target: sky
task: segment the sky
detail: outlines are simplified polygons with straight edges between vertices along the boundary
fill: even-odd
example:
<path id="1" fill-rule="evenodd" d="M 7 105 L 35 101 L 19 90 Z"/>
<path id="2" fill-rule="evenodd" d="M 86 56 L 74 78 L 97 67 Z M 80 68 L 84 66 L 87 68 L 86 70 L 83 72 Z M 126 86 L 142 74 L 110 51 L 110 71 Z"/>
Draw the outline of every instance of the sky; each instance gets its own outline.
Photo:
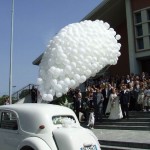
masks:
<path id="1" fill-rule="evenodd" d="M 69 24 L 81 21 L 84 17 L 92 11 L 96 6 L 100 4 L 102 0 L 14 0 L 14 26 L 13 30 L 14 32 L 13 41 L 12 78 L 12 93 L 17 91 L 29 84 L 36 84 L 38 76 L 39 67 L 32 64 L 35 59 L 45 51 L 48 41 L 52 39 L 59 30 Z M 9 95 L 9 81 L 10 59 L 10 50 L 11 28 L 11 20 L 12 0 L 0 0 L 0 71 L 0 96 L 5 94 Z"/>

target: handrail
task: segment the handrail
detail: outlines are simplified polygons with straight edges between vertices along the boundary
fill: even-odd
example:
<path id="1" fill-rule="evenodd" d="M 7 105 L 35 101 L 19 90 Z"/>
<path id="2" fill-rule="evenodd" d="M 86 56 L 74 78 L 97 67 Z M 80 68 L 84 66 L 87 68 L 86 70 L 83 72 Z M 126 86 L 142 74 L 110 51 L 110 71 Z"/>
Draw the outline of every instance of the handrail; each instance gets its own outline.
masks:
<path id="1" fill-rule="evenodd" d="M 28 84 L 28 85 L 13 93 L 12 95 L 12 99 L 13 103 L 14 103 L 18 101 L 22 98 L 28 95 L 29 93 L 30 95 L 30 90 L 31 90 L 33 85 L 34 87 L 38 88 L 38 85 L 32 84 Z M 20 98 L 20 96 L 23 96 L 23 97 Z M 23 93 L 24 92 L 26 93 Z M 21 94 L 22 94 L 23 95 L 21 95 Z"/>

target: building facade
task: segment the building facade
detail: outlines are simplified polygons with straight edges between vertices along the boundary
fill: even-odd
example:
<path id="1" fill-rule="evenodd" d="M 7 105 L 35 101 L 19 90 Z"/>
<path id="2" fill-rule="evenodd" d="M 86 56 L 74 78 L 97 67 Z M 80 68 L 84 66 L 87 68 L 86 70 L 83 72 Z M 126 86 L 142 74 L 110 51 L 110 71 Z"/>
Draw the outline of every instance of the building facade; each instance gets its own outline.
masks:
<path id="1" fill-rule="evenodd" d="M 150 18 L 150 1 L 146 0 L 104 0 L 100 5 L 96 7 L 93 11 L 86 16 L 83 20 L 94 20 L 99 19 L 105 21 L 109 23 L 111 27 L 113 27 L 117 33 L 121 35 L 122 38 L 121 38 L 120 42 L 122 46 L 121 49 L 121 55 L 119 58 L 117 65 L 109 67 L 111 74 L 117 74 L 115 73 L 122 75 L 133 73 L 138 74 L 142 72 L 142 71 L 146 72 L 150 72 Z"/>
<path id="2" fill-rule="evenodd" d="M 121 35 L 121 39 L 120 42 L 122 46 L 120 52 L 121 52 L 121 56 L 120 56 L 117 64 L 113 66 L 109 67 L 109 72 L 113 75 L 117 74 L 122 75 L 124 75 L 132 73 L 138 74 L 144 71 L 145 72 L 150 72 L 150 18 L 150 1 L 148 0 L 103 0 L 97 7 L 81 20 L 98 20 L 96 19 L 102 20 L 109 23 L 112 28 L 114 28 L 117 33 Z M 33 62 L 34 66 L 39 64 L 42 57 L 42 55 L 41 55 Z"/>

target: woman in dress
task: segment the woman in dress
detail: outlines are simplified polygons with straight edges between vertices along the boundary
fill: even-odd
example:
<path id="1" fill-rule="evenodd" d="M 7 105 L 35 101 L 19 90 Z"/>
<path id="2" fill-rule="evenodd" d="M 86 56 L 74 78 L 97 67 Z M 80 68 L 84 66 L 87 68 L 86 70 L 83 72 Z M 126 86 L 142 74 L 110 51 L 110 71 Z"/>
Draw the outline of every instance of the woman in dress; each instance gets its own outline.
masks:
<path id="1" fill-rule="evenodd" d="M 138 96 L 137 103 L 139 107 L 139 110 L 144 110 L 144 99 L 145 95 L 144 94 L 145 88 L 143 83 L 141 82 Z"/>
<path id="2" fill-rule="evenodd" d="M 144 92 L 145 96 L 144 101 L 144 111 L 150 111 L 150 86 L 148 86 L 146 90 Z"/>
<path id="3" fill-rule="evenodd" d="M 110 113 L 110 114 L 108 118 L 109 119 L 114 120 L 123 118 L 121 107 L 119 101 L 118 91 L 115 89 L 117 88 L 113 88 L 112 90 L 112 94 L 110 95 L 108 104 L 106 109 L 106 113 Z"/>
<path id="4" fill-rule="evenodd" d="M 102 88 L 98 88 L 97 91 L 96 103 L 96 107 L 95 110 L 96 108 L 95 114 L 96 120 L 99 121 L 102 119 L 103 109 L 103 104 L 104 98 L 102 92 Z"/>

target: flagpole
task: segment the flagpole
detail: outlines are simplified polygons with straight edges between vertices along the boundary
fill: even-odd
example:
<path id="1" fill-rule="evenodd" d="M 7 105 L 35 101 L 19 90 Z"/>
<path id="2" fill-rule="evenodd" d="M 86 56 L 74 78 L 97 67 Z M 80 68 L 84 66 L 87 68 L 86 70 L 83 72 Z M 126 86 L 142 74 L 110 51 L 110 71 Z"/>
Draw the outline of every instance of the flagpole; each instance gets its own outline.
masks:
<path id="1" fill-rule="evenodd" d="M 9 75 L 9 103 L 12 104 L 12 70 L 13 56 L 13 35 L 14 21 L 14 0 L 12 0 L 12 4 L 11 19 L 11 32 L 10 47 L 10 68 L 9 72 L 10 70 Z"/>

